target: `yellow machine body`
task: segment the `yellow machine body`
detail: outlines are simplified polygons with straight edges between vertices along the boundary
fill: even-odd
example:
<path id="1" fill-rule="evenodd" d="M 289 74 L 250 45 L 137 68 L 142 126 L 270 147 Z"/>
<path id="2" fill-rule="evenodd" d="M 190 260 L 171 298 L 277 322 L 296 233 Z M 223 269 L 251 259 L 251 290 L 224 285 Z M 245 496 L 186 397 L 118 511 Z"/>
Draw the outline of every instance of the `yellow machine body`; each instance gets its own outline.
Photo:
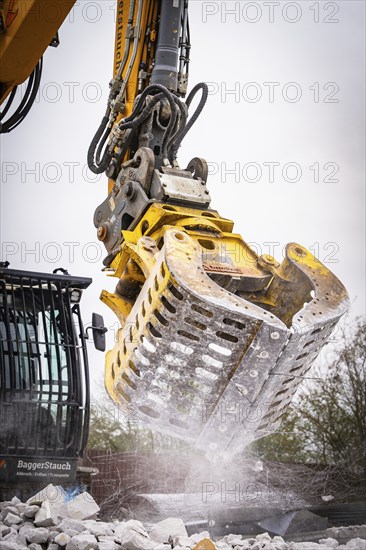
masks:
<path id="1" fill-rule="evenodd" d="M 23 83 L 30 75 L 57 32 L 62 23 L 74 5 L 75 0 L 3 0 L 0 4 L 0 13 L 2 30 L 0 30 L 0 103 L 2 103 L 15 86 Z"/>
<path id="2" fill-rule="evenodd" d="M 89 148 L 87 165 L 96 174 L 105 172 L 108 178 L 108 197 L 95 211 L 94 224 L 107 252 L 104 264 L 108 274 L 119 279 L 114 293 L 102 291 L 101 298 L 116 314 L 121 324 L 114 347 L 106 356 L 105 384 L 111 398 L 149 427 L 183 439 L 204 449 L 238 452 L 249 442 L 275 430 L 293 395 L 339 319 L 348 308 L 348 294 L 338 279 L 302 246 L 291 243 L 281 264 L 268 255 L 258 256 L 240 235 L 233 233 L 234 224 L 211 209 L 207 180 L 207 162 L 194 157 L 186 169 L 180 168 L 177 155 L 183 139 L 201 112 L 208 96 L 208 87 L 203 82 L 195 86 L 183 103 L 187 88 L 190 47 L 187 0 L 117 0 L 114 67 L 106 112 Z M 0 4 L 1 26 L 0 33 L 1 101 L 31 74 L 74 2 L 70 0 L 3 0 Z M 187 115 L 197 92 L 203 94 L 193 115 Z"/>

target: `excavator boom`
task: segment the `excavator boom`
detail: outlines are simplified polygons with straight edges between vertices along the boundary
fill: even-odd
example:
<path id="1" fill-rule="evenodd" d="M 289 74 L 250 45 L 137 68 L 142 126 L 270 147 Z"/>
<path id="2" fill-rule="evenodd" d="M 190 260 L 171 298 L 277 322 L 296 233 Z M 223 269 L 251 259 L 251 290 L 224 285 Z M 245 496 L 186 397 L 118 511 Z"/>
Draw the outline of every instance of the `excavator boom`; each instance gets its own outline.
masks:
<path id="1" fill-rule="evenodd" d="M 348 308 L 347 292 L 339 280 L 306 249 L 295 243 L 288 244 L 282 264 L 269 255 L 258 256 L 234 229 L 234 224 L 213 209 L 207 184 L 208 170 L 206 161 L 196 156 L 184 168 L 179 165 L 178 152 L 189 131 L 202 112 L 208 96 L 208 85 L 199 82 L 187 95 L 190 52 L 188 0 L 117 0 L 114 68 L 106 110 L 88 150 L 88 166 L 94 174 L 106 173 L 108 180 L 108 197 L 95 209 L 94 220 L 98 238 L 105 245 L 104 271 L 118 281 L 114 292 L 102 291 L 101 298 L 116 314 L 121 324 L 114 347 L 106 356 L 105 386 L 113 400 L 148 426 L 214 452 L 219 448 L 230 453 L 239 452 L 251 441 L 274 431 L 298 387 L 338 321 Z M 73 3 L 60 0 L 52 3 L 61 7 L 57 23 L 42 29 L 31 10 L 20 12 L 21 4 L 42 10 L 48 2 L 33 0 L 0 1 L 2 27 L 0 36 L 4 73 L 0 78 L 2 96 L 12 98 L 14 87 L 30 74 Z M 32 52 L 22 72 L 16 69 L 17 36 L 24 38 Z M 7 104 L 1 115 L 1 132 L 11 131 L 24 117 L 28 106 L 6 121 Z M 197 97 L 196 106 L 192 113 L 192 104 Z"/>
<path id="2" fill-rule="evenodd" d="M 88 159 L 90 169 L 96 173 L 105 171 L 109 177 L 109 196 L 95 211 L 94 223 L 107 252 L 104 264 L 106 273 L 119 279 L 114 293 L 103 291 L 101 298 L 116 314 L 121 324 L 113 350 L 107 353 L 105 378 L 107 391 L 116 403 L 149 427 L 185 440 L 207 451 L 239 452 L 250 442 L 274 431 L 302 380 L 348 305 L 348 295 L 340 281 L 305 248 L 293 242 L 287 246 L 285 260 L 280 264 L 269 255 L 258 256 L 241 237 L 233 232 L 233 224 L 210 207 L 211 200 L 207 186 L 207 163 L 196 157 L 182 170 L 176 156 L 183 140 L 203 109 L 208 93 L 205 83 L 197 84 L 183 102 L 187 89 L 190 45 L 189 40 L 188 1 L 170 0 L 140 2 L 119 2 L 119 14 L 129 6 L 129 24 L 122 16 L 117 22 L 115 74 L 106 113 L 89 150 Z M 191 117 L 189 111 L 196 94 L 200 94 L 200 100 Z M 126 44 L 122 54 L 121 42 Z"/>

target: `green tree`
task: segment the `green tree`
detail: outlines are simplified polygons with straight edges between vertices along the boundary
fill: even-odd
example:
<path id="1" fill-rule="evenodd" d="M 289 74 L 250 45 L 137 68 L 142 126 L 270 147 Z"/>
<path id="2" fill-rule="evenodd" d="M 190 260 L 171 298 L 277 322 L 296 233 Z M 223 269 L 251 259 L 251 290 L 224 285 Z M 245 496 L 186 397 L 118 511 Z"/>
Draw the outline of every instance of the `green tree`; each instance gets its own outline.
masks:
<path id="1" fill-rule="evenodd" d="M 95 449 L 101 451 L 117 452 L 122 451 L 130 451 L 135 450 L 136 444 L 136 428 L 131 422 L 119 418 L 119 409 L 112 404 L 100 403 L 95 403 L 91 406 L 90 415 L 89 435 L 87 449 Z"/>
<path id="2" fill-rule="evenodd" d="M 296 423 L 296 429 L 299 437 L 304 440 L 304 447 L 310 459 L 325 464 L 335 464 L 351 471 L 361 479 L 366 480 L 366 323 L 358 320 L 352 332 L 345 330 L 340 333 L 341 346 L 336 356 L 329 366 L 327 376 L 306 387 L 300 397 L 296 412 L 298 419 Z"/>
<path id="3" fill-rule="evenodd" d="M 308 455 L 304 447 L 304 441 L 299 435 L 297 428 L 299 420 L 295 407 L 289 406 L 288 410 L 283 418 L 280 429 L 273 434 L 262 438 L 251 445 L 249 453 L 259 457 L 263 460 L 271 462 L 294 463 L 301 463 L 307 461 Z"/>
<path id="4" fill-rule="evenodd" d="M 107 402 L 102 398 L 100 403 L 95 403 L 91 406 L 90 415 L 89 437 L 88 439 L 87 448 L 95 450 L 112 452 L 148 451 L 152 452 L 181 450 L 187 447 L 185 443 L 175 438 L 146 429 L 132 414 L 131 418 L 125 415 L 118 405 L 111 402 Z"/>
<path id="5" fill-rule="evenodd" d="M 358 319 L 352 329 L 338 329 L 337 333 L 339 342 L 326 368 L 318 368 L 312 375 L 313 380 L 302 387 L 294 405 L 289 410 L 278 433 L 264 438 L 253 445 L 252 449 L 265 460 L 295 462 L 315 463 L 327 466 L 335 465 L 348 472 L 349 478 L 361 484 L 365 484 L 366 476 L 366 322 Z"/>

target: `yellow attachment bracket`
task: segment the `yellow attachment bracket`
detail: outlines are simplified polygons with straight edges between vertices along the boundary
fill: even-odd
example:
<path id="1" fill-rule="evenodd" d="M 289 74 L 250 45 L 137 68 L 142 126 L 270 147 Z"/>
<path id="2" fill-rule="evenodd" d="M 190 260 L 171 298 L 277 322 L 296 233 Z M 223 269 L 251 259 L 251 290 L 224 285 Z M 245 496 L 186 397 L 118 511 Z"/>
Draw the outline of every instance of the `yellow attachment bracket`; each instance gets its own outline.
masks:
<path id="1" fill-rule="evenodd" d="M 131 301 L 122 298 L 115 293 L 111 293 L 105 290 L 103 290 L 100 297 L 101 301 L 107 305 L 115 314 L 122 325 L 124 324 L 132 308 L 133 303 Z"/>

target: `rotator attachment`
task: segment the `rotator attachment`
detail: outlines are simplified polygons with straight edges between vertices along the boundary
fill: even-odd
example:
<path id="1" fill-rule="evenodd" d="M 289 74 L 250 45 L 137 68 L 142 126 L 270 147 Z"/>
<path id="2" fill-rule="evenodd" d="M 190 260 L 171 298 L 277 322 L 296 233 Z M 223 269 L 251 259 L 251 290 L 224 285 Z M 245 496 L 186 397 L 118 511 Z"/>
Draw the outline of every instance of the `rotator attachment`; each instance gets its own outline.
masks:
<path id="1" fill-rule="evenodd" d="M 231 233 L 232 223 L 219 217 L 216 211 L 203 211 L 156 203 L 151 205 L 134 230 L 123 232 L 124 241 L 110 268 L 119 279 L 115 294 L 103 291 L 101 299 L 115 311 L 122 325 L 114 347 L 106 357 L 106 387 L 112 398 L 144 425 L 187 441 L 205 450 L 238 453 L 250 442 L 274 431 L 298 387 L 348 305 L 348 296 L 341 282 L 305 248 L 293 243 L 287 245 L 286 256 L 281 265 L 269 256 L 258 257 L 239 236 Z"/>

